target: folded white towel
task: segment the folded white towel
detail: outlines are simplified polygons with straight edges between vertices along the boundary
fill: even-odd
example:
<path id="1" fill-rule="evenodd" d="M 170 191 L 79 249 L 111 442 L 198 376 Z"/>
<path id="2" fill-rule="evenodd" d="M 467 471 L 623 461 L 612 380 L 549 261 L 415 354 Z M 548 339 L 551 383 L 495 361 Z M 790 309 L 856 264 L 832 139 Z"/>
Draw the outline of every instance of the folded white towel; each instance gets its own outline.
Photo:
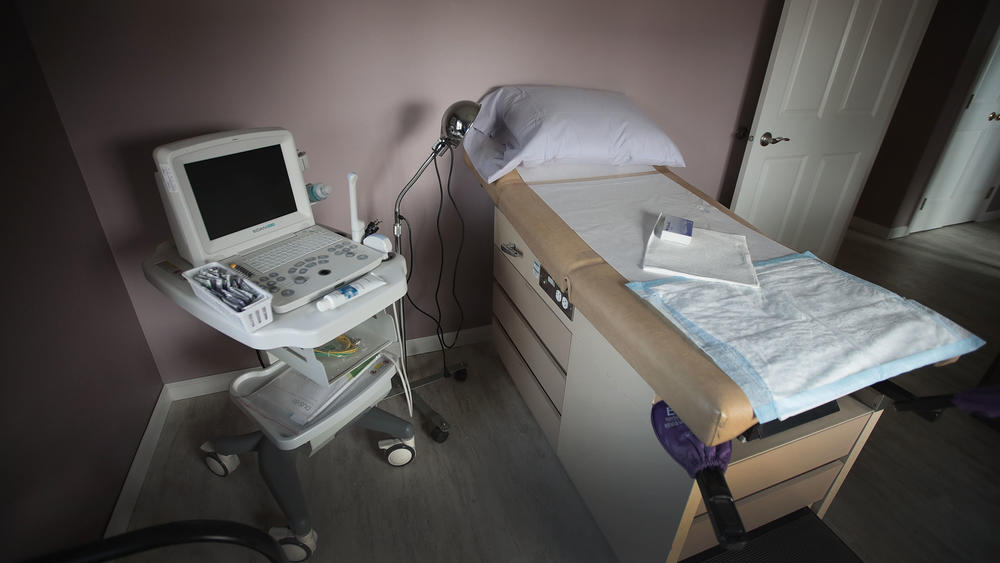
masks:
<path id="1" fill-rule="evenodd" d="M 753 287 L 759 286 L 745 237 L 737 234 L 722 233 L 700 228 L 694 228 L 688 245 L 661 240 L 655 227 L 647 242 L 642 265 L 644 271 L 665 276 L 678 275 L 708 281 L 725 282 Z"/>

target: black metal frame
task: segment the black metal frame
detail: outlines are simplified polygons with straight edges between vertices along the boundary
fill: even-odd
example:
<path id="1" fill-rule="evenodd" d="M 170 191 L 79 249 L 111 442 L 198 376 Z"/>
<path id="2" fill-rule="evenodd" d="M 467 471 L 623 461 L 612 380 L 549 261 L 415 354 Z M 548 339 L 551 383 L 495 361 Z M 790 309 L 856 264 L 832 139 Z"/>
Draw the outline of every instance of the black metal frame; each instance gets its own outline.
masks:
<path id="1" fill-rule="evenodd" d="M 265 532 L 247 525 L 229 521 L 215 520 L 190 520 L 164 524 L 133 531 L 79 547 L 69 549 L 31 560 L 24 563 L 94 563 L 107 561 L 162 547 L 191 543 L 225 543 L 239 545 L 256 551 L 273 563 L 286 563 L 287 559 L 277 541 Z"/>

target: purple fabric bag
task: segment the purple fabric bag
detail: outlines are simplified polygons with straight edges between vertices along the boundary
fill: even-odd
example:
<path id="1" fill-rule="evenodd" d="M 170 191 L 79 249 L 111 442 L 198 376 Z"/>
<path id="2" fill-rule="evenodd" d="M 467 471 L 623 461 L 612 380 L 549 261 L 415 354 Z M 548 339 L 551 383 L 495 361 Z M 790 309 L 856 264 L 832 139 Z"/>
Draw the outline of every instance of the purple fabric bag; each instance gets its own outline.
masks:
<path id="1" fill-rule="evenodd" d="M 952 397 L 952 403 L 957 407 L 971 414 L 979 414 L 989 418 L 994 418 L 1000 416 L 1000 386 L 990 386 L 970 389 L 956 394 Z"/>
<path id="2" fill-rule="evenodd" d="M 698 484 L 717 539 L 721 545 L 730 550 L 738 550 L 745 546 L 747 537 L 733 498 L 724 477 L 732 452 L 731 442 L 708 447 L 696 437 L 673 410 L 661 400 L 652 406 L 651 421 L 655 434 L 663 447 L 671 456 Z"/>
<path id="3" fill-rule="evenodd" d="M 731 441 L 715 446 L 707 446 L 694 435 L 675 412 L 662 400 L 653 405 L 651 413 L 651 421 L 655 432 L 663 447 L 688 473 L 690 477 L 695 478 L 700 471 L 709 468 L 715 468 L 725 473 L 731 458 L 732 450 Z"/>

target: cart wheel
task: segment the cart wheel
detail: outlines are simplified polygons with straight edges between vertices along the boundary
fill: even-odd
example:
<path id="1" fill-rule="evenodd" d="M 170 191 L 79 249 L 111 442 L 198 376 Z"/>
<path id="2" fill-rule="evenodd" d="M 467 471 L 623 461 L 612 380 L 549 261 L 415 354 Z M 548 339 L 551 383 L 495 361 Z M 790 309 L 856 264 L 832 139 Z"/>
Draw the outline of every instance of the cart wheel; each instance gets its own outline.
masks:
<path id="1" fill-rule="evenodd" d="M 314 529 L 304 536 L 296 536 L 287 528 L 273 528 L 268 532 L 278 543 L 281 546 L 286 559 L 290 562 L 300 562 L 308 560 L 316 549 L 317 541 L 317 535 Z"/>
<path id="2" fill-rule="evenodd" d="M 454 378 L 458 381 L 462 382 L 466 381 L 468 375 L 466 367 L 461 369 L 457 370 L 452 374 Z"/>
<path id="3" fill-rule="evenodd" d="M 281 539 L 277 542 L 281 546 L 285 556 L 289 562 L 300 562 L 308 560 L 312 554 L 312 550 L 303 542 L 294 537 Z"/>
<path id="4" fill-rule="evenodd" d="M 218 476 L 223 477 L 227 476 L 237 469 L 240 463 L 238 455 L 232 454 L 233 455 L 220 454 L 214 450 L 214 447 L 211 442 L 206 442 L 199 447 L 204 454 L 204 461 L 206 465 L 212 473 Z"/>
<path id="5" fill-rule="evenodd" d="M 400 467 L 406 465 L 411 462 L 415 454 L 415 450 L 411 447 L 401 443 L 389 448 L 386 452 L 386 458 L 388 463 L 395 467 Z"/>
<path id="6" fill-rule="evenodd" d="M 433 440 L 438 443 L 442 443 L 446 441 L 449 436 L 449 432 L 440 428 L 436 426 L 431 429 L 430 434 Z"/>

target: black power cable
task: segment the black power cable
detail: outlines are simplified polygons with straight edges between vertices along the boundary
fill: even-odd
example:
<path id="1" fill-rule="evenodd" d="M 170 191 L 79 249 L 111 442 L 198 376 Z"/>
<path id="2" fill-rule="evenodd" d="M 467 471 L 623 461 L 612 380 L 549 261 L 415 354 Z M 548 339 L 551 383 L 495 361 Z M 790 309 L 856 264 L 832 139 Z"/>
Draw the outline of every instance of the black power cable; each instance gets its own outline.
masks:
<path id="1" fill-rule="evenodd" d="M 440 254 L 438 271 L 434 293 L 436 316 L 417 305 L 410 295 L 406 295 L 407 300 L 414 309 L 432 321 L 435 326 L 435 333 L 441 346 L 443 369 L 447 374 L 447 362 L 446 351 L 454 347 L 457 343 L 464 320 L 464 310 L 457 295 L 457 278 L 459 262 L 464 244 L 465 224 L 451 190 L 451 179 L 453 174 L 454 158 L 453 148 L 449 146 L 449 168 L 447 180 L 447 187 L 442 179 L 437 161 L 437 154 L 433 159 L 439 190 L 439 200 L 436 218 L 436 229 Z M 460 223 L 460 229 L 459 245 L 452 274 L 452 297 L 459 311 L 459 319 L 454 338 L 450 344 L 446 342 L 443 324 L 443 317 L 439 297 L 441 285 L 444 275 L 444 267 L 445 255 L 444 238 L 441 230 L 441 217 L 444 205 L 444 194 L 446 190 Z M 413 246 L 412 227 L 406 218 L 400 214 L 400 220 L 407 226 L 407 241 L 409 249 L 409 254 L 408 258 L 410 265 L 407 275 L 408 283 L 415 267 L 415 258 Z"/>
<path id="2" fill-rule="evenodd" d="M 451 190 L 451 181 L 453 173 L 454 157 L 454 149 L 449 146 L 449 168 L 446 187 L 446 191 L 458 218 L 460 225 L 460 236 L 453 269 L 451 294 L 459 312 L 459 319 L 454 338 L 450 346 L 445 343 L 444 334 L 440 325 L 438 325 L 439 340 L 443 347 L 450 349 L 454 347 L 458 339 L 464 319 L 464 312 L 457 295 L 457 280 L 458 268 L 464 243 L 464 236 L 465 224 Z M 443 270 L 444 256 L 443 238 L 440 230 L 440 221 L 438 227 L 438 236 L 441 243 L 441 267 Z M 436 159 L 434 160 L 435 170 L 440 188 L 442 182 Z"/>

